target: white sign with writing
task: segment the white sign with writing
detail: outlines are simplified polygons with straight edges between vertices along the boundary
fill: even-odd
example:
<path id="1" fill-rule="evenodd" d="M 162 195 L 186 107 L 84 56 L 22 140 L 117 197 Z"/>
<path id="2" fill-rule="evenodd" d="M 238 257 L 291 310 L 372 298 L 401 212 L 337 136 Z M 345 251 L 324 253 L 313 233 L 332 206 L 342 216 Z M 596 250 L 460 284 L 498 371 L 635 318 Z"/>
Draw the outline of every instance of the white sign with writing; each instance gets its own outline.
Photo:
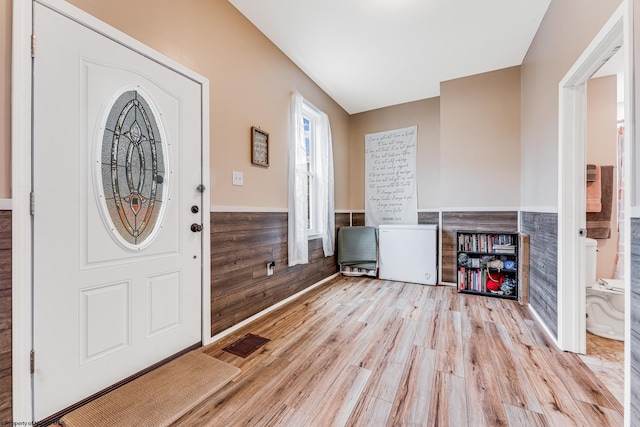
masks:
<path id="1" fill-rule="evenodd" d="M 365 219 L 366 225 L 375 226 L 382 224 L 417 224 L 416 158 L 417 126 L 365 135 Z"/>

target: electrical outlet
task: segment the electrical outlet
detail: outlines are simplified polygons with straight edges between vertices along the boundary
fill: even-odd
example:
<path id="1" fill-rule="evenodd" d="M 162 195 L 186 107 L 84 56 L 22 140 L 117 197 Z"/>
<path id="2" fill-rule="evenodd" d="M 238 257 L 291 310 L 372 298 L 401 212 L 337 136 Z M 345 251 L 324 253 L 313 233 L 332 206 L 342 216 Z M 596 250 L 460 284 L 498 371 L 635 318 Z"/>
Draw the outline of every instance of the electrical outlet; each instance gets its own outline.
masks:
<path id="1" fill-rule="evenodd" d="M 235 186 L 242 186 L 243 184 L 243 173 L 238 171 L 233 171 L 232 174 L 232 184 Z"/>
<path id="2" fill-rule="evenodd" d="M 267 275 L 270 276 L 274 274 L 275 264 L 276 263 L 272 261 L 272 262 L 267 263 Z"/>

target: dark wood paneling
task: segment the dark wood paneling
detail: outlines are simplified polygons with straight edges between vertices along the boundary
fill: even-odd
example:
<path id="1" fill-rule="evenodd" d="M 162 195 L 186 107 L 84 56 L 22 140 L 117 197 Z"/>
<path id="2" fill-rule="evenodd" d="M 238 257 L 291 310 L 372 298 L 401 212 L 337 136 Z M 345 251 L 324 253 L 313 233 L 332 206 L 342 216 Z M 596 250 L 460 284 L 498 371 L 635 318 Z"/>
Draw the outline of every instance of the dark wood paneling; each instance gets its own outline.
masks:
<path id="1" fill-rule="evenodd" d="M 211 317 L 212 335 L 216 334 L 323 279 L 337 272 L 335 257 L 324 257 L 321 238 L 309 241 L 309 264 L 289 267 L 287 253 L 287 213 L 246 213 L 212 212 L 211 217 Z M 336 214 L 336 229 L 349 224 L 349 214 Z M 271 261 L 275 261 L 276 265 L 274 274 L 268 277 L 266 264 Z"/>
<path id="2" fill-rule="evenodd" d="M 348 226 L 350 226 L 350 214 L 348 213 L 337 213 L 335 216 L 335 222 L 336 230 L 341 227 Z"/>
<path id="3" fill-rule="evenodd" d="M 352 226 L 365 226 L 365 213 L 352 213 Z"/>
<path id="4" fill-rule="evenodd" d="M 418 224 L 439 224 L 439 212 L 418 212 Z M 365 226 L 365 213 L 352 213 L 352 226 Z"/>
<path id="5" fill-rule="evenodd" d="M 11 249 L 11 226 L 12 228 L 11 218 L 12 214 L 11 211 L 0 211 L 0 250 Z"/>
<path id="6" fill-rule="evenodd" d="M 439 224 L 439 212 L 418 212 L 418 224 Z"/>
<path id="7" fill-rule="evenodd" d="M 636 218 L 631 218 L 631 276 L 630 280 L 631 296 L 631 338 L 629 343 L 631 350 L 631 374 L 630 378 L 631 392 L 631 421 L 630 425 L 635 426 L 640 425 L 640 219 Z"/>
<path id="8" fill-rule="evenodd" d="M 12 283 L 11 270 L 12 257 L 11 248 L 11 211 L 0 211 L 0 421 L 12 421 L 12 342 L 11 338 L 12 328 L 12 308 L 11 287 Z"/>
<path id="9" fill-rule="evenodd" d="M 517 211 L 501 211 L 481 212 L 442 212 L 442 280 L 446 282 L 456 282 L 456 232 L 460 230 L 483 231 L 513 232 L 517 231 Z"/>
<path id="10" fill-rule="evenodd" d="M 557 338 L 557 321 L 558 317 L 557 304 L 558 299 L 557 292 L 557 213 L 550 213 L 521 212 L 521 231 L 530 236 L 530 260 L 529 283 L 529 304 L 534 308 L 553 335 Z"/>

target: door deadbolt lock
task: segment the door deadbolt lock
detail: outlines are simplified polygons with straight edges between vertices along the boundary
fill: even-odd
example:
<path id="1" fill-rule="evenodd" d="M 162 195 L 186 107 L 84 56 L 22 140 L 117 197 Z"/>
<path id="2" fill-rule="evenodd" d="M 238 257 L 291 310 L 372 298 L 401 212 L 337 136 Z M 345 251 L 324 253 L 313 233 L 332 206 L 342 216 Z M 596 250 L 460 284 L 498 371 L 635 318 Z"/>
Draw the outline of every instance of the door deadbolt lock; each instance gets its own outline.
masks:
<path id="1" fill-rule="evenodd" d="M 192 232 L 200 232 L 204 229 L 203 228 L 202 224 L 193 223 L 190 228 Z"/>
<path id="2" fill-rule="evenodd" d="M 197 214 L 199 211 L 199 207 L 197 205 L 193 205 L 191 208 L 191 212 L 195 214 Z"/>
<path id="3" fill-rule="evenodd" d="M 201 184 L 196 187 L 196 188 L 198 192 L 203 193 L 205 192 L 206 188 L 203 184 Z"/>

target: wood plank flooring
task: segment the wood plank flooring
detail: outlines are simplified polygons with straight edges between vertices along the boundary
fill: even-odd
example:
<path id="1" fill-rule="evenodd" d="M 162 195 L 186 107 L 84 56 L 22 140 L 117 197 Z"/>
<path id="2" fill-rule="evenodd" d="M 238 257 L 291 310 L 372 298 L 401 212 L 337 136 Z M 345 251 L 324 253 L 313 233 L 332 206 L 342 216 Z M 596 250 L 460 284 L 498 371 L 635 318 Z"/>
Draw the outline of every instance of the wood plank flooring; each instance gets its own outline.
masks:
<path id="1" fill-rule="evenodd" d="M 583 361 L 594 373 L 617 399 L 623 404 L 624 398 L 624 342 L 605 338 L 587 332 L 586 343 L 587 355 L 579 355 Z"/>
<path id="2" fill-rule="evenodd" d="M 558 351 L 523 306 L 513 301 L 456 293 L 454 287 L 434 287 L 365 278 L 340 277 L 207 347 L 205 352 L 242 368 L 242 373 L 236 380 L 180 418 L 173 426 L 470 426 L 623 426 L 623 407 L 576 355 Z M 248 333 L 253 333 L 272 340 L 244 360 L 221 349 Z"/>

